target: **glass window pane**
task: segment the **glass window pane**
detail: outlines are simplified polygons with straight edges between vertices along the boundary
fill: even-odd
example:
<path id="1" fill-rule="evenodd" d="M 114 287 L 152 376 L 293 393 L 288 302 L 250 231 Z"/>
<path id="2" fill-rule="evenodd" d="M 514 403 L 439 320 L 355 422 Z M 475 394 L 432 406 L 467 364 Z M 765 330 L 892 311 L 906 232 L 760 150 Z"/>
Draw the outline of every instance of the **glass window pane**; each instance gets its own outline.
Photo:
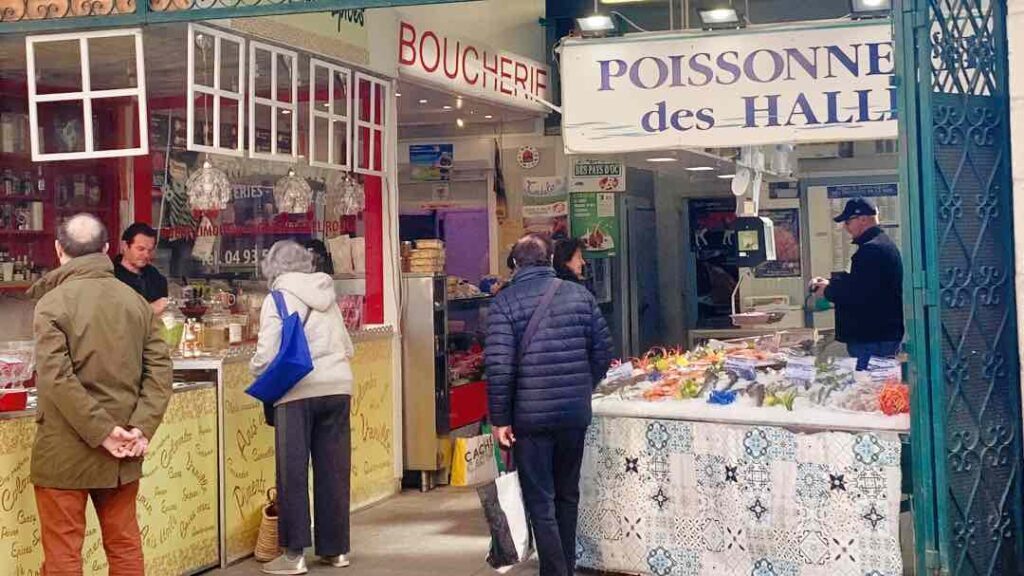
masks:
<path id="1" fill-rule="evenodd" d="M 239 83 L 241 47 L 239 43 L 226 39 L 220 39 L 221 44 L 220 55 L 220 89 L 237 93 L 241 91 Z"/>
<path id="2" fill-rule="evenodd" d="M 348 144 L 347 123 L 337 121 L 332 123 L 333 127 L 332 136 L 334 139 L 334 156 L 331 160 L 333 164 L 344 165 L 348 161 L 347 156 Z"/>
<path id="3" fill-rule="evenodd" d="M 255 62 L 253 63 L 255 75 L 255 95 L 258 97 L 268 99 L 272 98 L 272 88 L 271 84 L 272 78 L 272 64 L 271 53 L 264 50 L 255 49 Z"/>
<path id="4" fill-rule="evenodd" d="M 194 84 L 211 88 L 215 88 L 214 76 L 215 56 L 214 45 L 215 39 L 207 34 L 197 32 L 194 36 L 193 70 L 194 76 Z"/>
<path id="5" fill-rule="evenodd" d="M 213 146 L 214 96 L 201 93 L 196 93 L 194 108 L 194 143 L 199 145 L 208 146 Z"/>
<path id="6" fill-rule="evenodd" d="M 357 139 L 355 143 L 356 167 L 363 169 L 370 169 L 369 158 L 369 150 L 371 130 L 367 127 L 359 126 L 356 130 Z"/>
<path id="7" fill-rule="evenodd" d="M 255 140 L 253 150 L 258 153 L 263 153 L 268 154 L 272 152 L 271 145 L 271 121 L 272 107 L 266 105 L 254 104 L 255 128 Z"/>
<path id="8" fill-rule="evenodd" d="M 83 103 L 79 100 L 70 102 L 42 102 L 38 104 L 38 114 L 40 145 L 40 151 L 45 154 L 79 152 L 85 152 L 85 138 L 83 121 L 84 113 Z"/>
<path id="9" fill-rule="evenodd" d="M 374 115 L 373 122 L 379 125 L 384 123 L 384 108 L 385 104 L 384 95 L 384 88 L 382 84 L 374 83 Z"/>
<path id="10" fill-rule="evenodd" d="M 138 147 L 138 98 L 134 96 L 111 98 L 98 98 L 92 100 L 94 150 L 100 151 L 132 149 Z"/>
<path id="11" fill-rule="evenodd" d="M 317 110 L 326 112 L 328 109 L 328 98 L 330 71 L 322 66 L 315 66 L 315 77 L 311 90 L 312 92 L 310 100 L 316 103 Z"/>
<path id="12" fill-rule="evenodd" d="M 238 100 L 222 97 L 220 99 L 220 140 L 219 144 L 221 148 L 232 149 L 238 149 L 239 113 L 240 108 Z"/>
<path id="13" fill-rule="evenodd" d="M 133 88 L 138 88 L 138 80 L 136 72 L 136 42 L 134 36 L 115 36 L 88 39 L 90 74 L 90 82 L 92 91 L 101 90 Z"/>
<path id="14" fill-rule="evenodd" d="M 368 80 L 360 79 L 358 83 L 359 109 L 357 112 L 360 120 L 367 122 L 371 122 L 371 103 L 372 85 Z"/>
<path id="15" fill-rule="evenodd" d="M 322 163 L 326 163 L 330 161 L 328 150 L 328 145 L 330 133 L 328 119 L 317 116 L 314 119 L 314 148 L 313 161 Z"/>
<path id="16" fill-rule="evenodd" d="M 69 40 L 50 42 L 38 42 L 34 44 L 36 90 L 38 94 L 45 94 L 75 92 L 81 92 L 83 87 L 81 73 L 80 44 L 78 40 Z"/>
<path id="17" fill-rule="evenodd" d="M 291 143 L 294 136 L 292 129 L 292 114 L 290 110 L 284 109 L 277 109 L 277 148 L 276 153 L 290 155 L 292 151 L 291 147 Z"/>
<path id="18" fill-rule="evenodd" d="M 348 76 L 346 73 L 334 72 L 334 91 L 332 95 L 333 105 L 333 115 L 348 116 L 348 86 L 347 82 Z"/>
<path id="19" fill-rule="evenodd" d="M 284 55 L 277 55 L 277 83 L 276 100 L 283 102 L 292 102 L 292 92 L 293 62 L 291 57 Z"/>
<path id="20" fill-rule="evenodd" d="M 372 169 L 376 171 L 381 171 L 383 168 L 383 131 L 379 130 L 373 130 L 373 139 L 374 143 L 373 148 Z"/>

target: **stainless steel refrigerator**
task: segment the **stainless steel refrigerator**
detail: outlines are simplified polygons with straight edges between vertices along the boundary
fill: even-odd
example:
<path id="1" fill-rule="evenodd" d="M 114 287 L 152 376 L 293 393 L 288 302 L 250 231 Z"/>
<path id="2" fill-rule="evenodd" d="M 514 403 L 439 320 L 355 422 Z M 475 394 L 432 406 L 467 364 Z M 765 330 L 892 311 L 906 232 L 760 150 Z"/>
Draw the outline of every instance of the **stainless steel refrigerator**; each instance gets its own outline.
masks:
<path id="1" fill-rule="evenodd" d="M 407 473 L 419 473 L 420 488 L 426 490 L 433 486 L 434 473 L 446 467 L 440 438 L 449 434 L 449 398 L 450 392 L 447 363 L 447 321 L 446 278 L 442 275 L 404 274 L 402 279 L 403 389 L 403 440 L 404 468 Z"/>

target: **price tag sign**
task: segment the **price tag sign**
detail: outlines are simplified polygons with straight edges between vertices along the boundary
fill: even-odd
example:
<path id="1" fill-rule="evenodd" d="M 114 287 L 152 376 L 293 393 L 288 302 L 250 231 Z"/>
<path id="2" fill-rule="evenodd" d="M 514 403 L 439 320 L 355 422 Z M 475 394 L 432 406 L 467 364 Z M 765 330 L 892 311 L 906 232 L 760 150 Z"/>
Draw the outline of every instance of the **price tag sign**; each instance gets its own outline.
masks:
<path id="1" fill-rule="evenodd" d="M 606 380 L 613 382 L 630 378 L 632 376 L 634 368 L 631 362 L 626 362 L 616 367 L 609 370 L 606 375 Z"/>
<path id="2" fill-rule="evenodd" d="M 814 357 L 791 357 L 788 360 L 784 373 L 785 378 L 790 381 L 806 383 L 811 383 L 815 381 L 818 371 L 816 366 Z"/>
<path id="3" fill-rule="evenodd" d="M 735 375 L 741 379 L 752 381 L 756 380 L 757 373 L 756 370 L 756 362 L 752 359 L 727 357 L 724 364 L 725 371 Z"/>
<path id="4" fill-rule="evenodd" d="M 893 381 L 898 382 L 902 382 L 902 370 L 899 360 L 886 358 L 871 357 L 868 366 L 868 371 L 873 382 L 880 384 L 888 383 Z"/>

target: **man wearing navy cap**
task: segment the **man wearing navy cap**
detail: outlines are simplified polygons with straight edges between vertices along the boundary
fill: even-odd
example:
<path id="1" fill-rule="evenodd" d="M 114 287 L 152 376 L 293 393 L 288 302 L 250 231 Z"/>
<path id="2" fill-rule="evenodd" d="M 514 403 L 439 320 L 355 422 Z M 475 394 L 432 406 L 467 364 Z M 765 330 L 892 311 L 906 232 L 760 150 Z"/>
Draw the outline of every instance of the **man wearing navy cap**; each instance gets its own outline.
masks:
<path id="1" fill-rule="evenodd" d="M 830 279 L 816 278 L 811 281 L 810 289 L 818 296 L 826 298 L 836 306 L 836 339 L 846 344 L 850 355 L 857 358 L 857 370 L 865 370 L 871 357 L 894 357 L 897 353 L 904 334 L 902 291 L 902 262 L 898 248 L 879 226 L 878 211 L 868 199 L 854 198 L 848 201 L 842 213 L 833 219 L 841 224 L 859 248 L 851 259 L 850 272 L 835 272 Z"/>

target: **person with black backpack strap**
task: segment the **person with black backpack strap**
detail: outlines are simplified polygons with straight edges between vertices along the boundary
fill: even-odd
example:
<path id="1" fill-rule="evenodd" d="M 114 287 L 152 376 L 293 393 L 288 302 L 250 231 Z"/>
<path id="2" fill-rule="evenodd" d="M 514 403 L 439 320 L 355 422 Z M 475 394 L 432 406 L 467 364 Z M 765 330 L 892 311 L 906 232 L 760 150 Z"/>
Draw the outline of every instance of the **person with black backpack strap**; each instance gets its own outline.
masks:
<path id="1" fill-rule="evenodd" d="M 552 265 L 552 246 L 546 237 L 531 234 L 520 239 L 511 252 L 516 271 L 510 284 L 497 295 L 489 308 L 485 360 L 488 385 L 489 416 L 495 437 L 503 447 L 512 448 L 525 503 L 536 541 L 541 576 L 570 576 L 574 571 L 580 473 L 586 430 L 592 420 L 591 397 L 594 387 L 603 377 L 612 359 L 610 332 L 593 296 L 582 285 L 558 279 Z"/>

